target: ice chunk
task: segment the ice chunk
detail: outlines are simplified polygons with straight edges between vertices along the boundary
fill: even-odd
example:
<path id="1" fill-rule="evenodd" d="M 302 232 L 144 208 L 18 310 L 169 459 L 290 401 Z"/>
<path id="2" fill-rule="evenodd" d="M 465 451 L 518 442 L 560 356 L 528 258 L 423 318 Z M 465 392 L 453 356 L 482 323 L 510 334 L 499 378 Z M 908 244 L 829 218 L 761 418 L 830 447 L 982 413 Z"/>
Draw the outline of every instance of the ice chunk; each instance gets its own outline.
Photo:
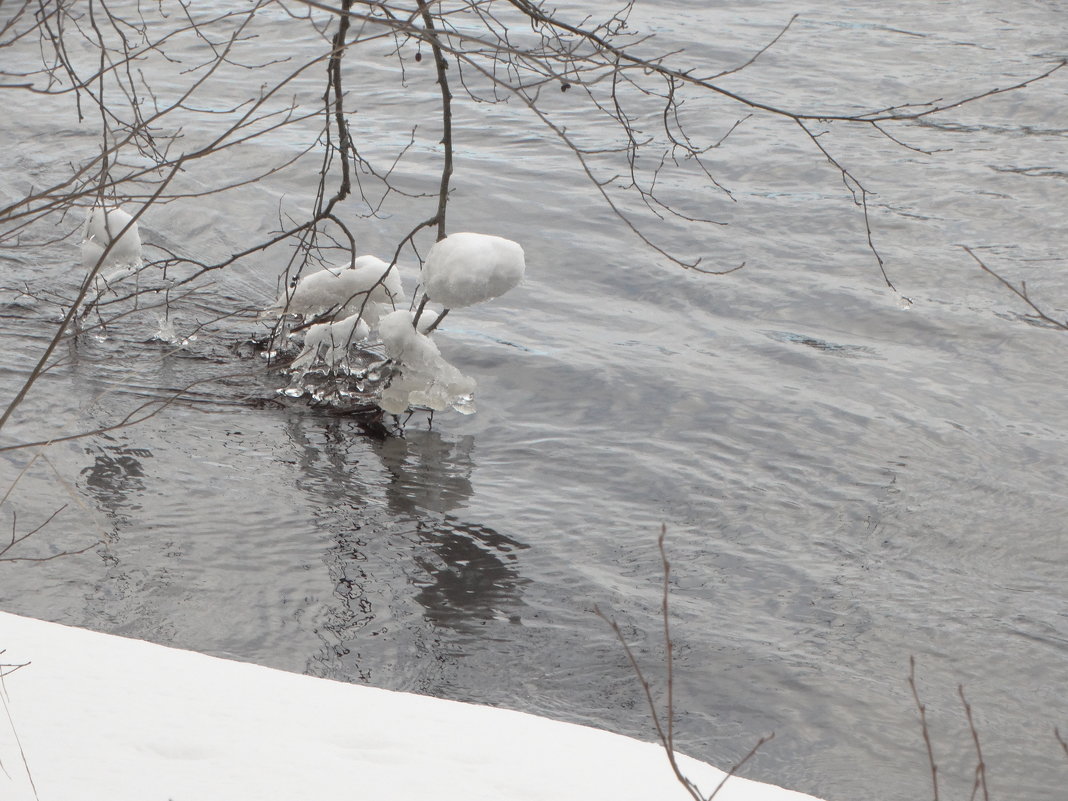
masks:
<path id="1" fill-rule="evenodd" d="M 265 314 L 299 314 L 307 317 L 330 312 L 334 321 L 362 312 L 363 320 L 373 327 L 383 312 L 382 305 L 387 312 L 403 301 L 405 297 L 398 268 L 374 256 L 366 255 L 356 259 L 354 267 L 340 268 L 325 268 L 302 278 L 293 289 L 282 293 Z"/>
<path id="2" fill-rule="evenodd" d="M 94 269 L 109 243 L 117 239 L 100 268 L 136 268 L 141 264 L 142 248 L 137 222 L 131 224 L 132 216 L 118 207 L 106 208 L 98 205 L 91 210 L 83 227 L 83 240 L 81 244 L 82 265 L 86 269 Z M 123 231 L 129 223 L 129 229 Z"/>
<path id="3" fill-rule="evenodd" d="M 310 326 L 305 334 L 304 349 L 290 365 L 295 369 L 313 364 L 322 351 L 322 358 L 327 365 L 334 367 L 346 357 L 350 345 L 367 339 L 370 335 L 370 328 L 361 316 L 357 313 L 333 322 Z"/>
<path id="4" fill-rule="evenodd" d="M 406 310 L 398 310 L 380 319 L 379 330 L 385 352 L 394 363 L 396 372 L 378 398 L 378 406 L 388 413 L 399 414 L 414 407 L 444 410 L 450 407 L 467 414 L 474 411 L 472 397 L 476 387 L 474 379 L 464 375 L 442 357 L 436 344 L 426 335 L 415 330 L 412 321 L 412 314 Z"/>
<path id="5" fill-rule="evenodd" d="M 181 336 L 177 331 L 173 318 L 166 316 L 157 317 L 158 323 L 158 329 L 149 339 L 149 341 L 158 341 L 182 348 L 188 347 L 192 343 L 196 341 L 197 337 L 195 334 L 187 337 Z"/>
<path id="6" fill-rule="evenodd" d="M 397 362 L 412 367 L 429 367 L 437 360 L 442 358 L 436 344 L 425 334 L 417 332 L 414 327 L 412 314 L 406 310 L 398 310 L 387 315 L 380 320 L 379 332 L 387 356 Z"/>
<path id="7" fill-rule="evenodd" d="M 522 280 L 525 269 L 524 251 L 518 243 L 500 237 L 474 233 L 457 233 L 446 237 L 431 247 L 422 270 L 423 287 L 429 299 L 450 309 L 473 305 L 498 297 L 514 287 Z"/>

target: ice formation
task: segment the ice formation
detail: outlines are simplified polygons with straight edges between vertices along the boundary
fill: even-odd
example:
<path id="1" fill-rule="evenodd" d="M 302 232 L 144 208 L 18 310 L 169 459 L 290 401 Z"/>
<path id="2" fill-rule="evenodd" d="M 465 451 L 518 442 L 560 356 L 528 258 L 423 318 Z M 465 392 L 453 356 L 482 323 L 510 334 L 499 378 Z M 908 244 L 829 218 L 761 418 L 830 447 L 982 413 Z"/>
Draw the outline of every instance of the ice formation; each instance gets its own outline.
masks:
<path id="1" fill-rule="evenodd" d="M 127 230 L 119 236 L 120 232 L 132 221 L 132 216 L 118 207 L 107 208 L 96 205 L 87 216 L 83 229 L 83 240 L 81 244 L 82 265 L 87 270 L 95 268 L 108 244 L 118 237 L 100 268 L 118 268 L 126 270 L 140 266 L 142 255 L 142 247 L 137 223 L 133 222 Z"/>
<path id="2" fill-rule="evenodd" d="M 293 368 L 302 368 L 312 365 L 320 355 L 328 366 L 332 368 L 337 366 L 347 357 L 349 345 L 365 341 L 370 335 L 370 327 L 358 312 L 335 322 L 317 324 L 309 327 L 305 334 L 303 350 L 290 365 Z"/>
<path id="3" fill-rule="evenodd" d="M 376 325 L 383 311 L 391 310 L 405 299 L 398 268 L 374 256 L 366 255 L 356 259 L 353 268 L 325 268 L 302 278 L 293 289 L 282 293 L 271 307 L 265 311 L 269 314 L 298 314 L 306 317 L 330 313 L 333 320 L 337 321 L 362 312 L 362 318 L 371 326 Z"/>
<path id="4" fill-rule="evenodd" d="M 182 348 L 186 348 L 198 339 L 197 335 L 183 336 L 178 333 L 173 317 L 165 315 L 157 317 L 158 323 L 157 331 L 148 340 L 166 343 L 170 345 Z"/>
<path id="5" fill-rule="evenodd" d="M 445 359 L 428 335 L 442 313 L 426 308 L 428 300 L 447 309 L 468 306 L 495 298 L 520 283 L 525 269 L 523 249 L 516 243 L 499 237 L 472 233 L 458 233 L 441 240 L 430 249 L 422 273 L 424 292 L 417 331 L 412 310 L 395 308 L 405 297 L 397 268 L 371 255 L 357 258 L 352 268 L 328 268 L 304 277 L 291 289 L 281 294 L 264 314 L 318 316 L 324 320 L 305 331 L 303 349 L 286 368 L 291 373 L 291 384 L 278 392 L 292 398 L 303 397 L 338 408 L 364 412 L 378 409 L 396 415 L 414 409 L 445 410 L 451 408 L 464 414 L 474 412 L 473 394 L 477 384 Z M 380 350 L 372 337 L 376 329 L 382 341 Z"/>
<path id="6" fill-rule="evenodd" d="M 422 280 L 424 291 L 429 299 L 450 309 L 469 306 L 498 297 L 516 286 L 522 280 L 525 269 L 523 248 L 516 242 L 496 236 L 473 233 L 457 233 L 448 236 L 436 243 L 430 250 L 422 270 Z"/>
<path id="7" fill-rule="evenodd" d="M 397 310 L 380 319 L 379 329 L 385 353 L 394 362 L 394 373 L 387 386 L 382 390 L 377 403 L 380 408 L 392 414 L 400 414 L 411 408 L 420 407 L 439 411 L 452 408 L 463 413 L 474 412 L 472 397 L 476 386 L 474 379 L 464 375 L 442 357 L 435 343 L 426 335 L 415 330 L 411 313 L 406 310 Z"/>

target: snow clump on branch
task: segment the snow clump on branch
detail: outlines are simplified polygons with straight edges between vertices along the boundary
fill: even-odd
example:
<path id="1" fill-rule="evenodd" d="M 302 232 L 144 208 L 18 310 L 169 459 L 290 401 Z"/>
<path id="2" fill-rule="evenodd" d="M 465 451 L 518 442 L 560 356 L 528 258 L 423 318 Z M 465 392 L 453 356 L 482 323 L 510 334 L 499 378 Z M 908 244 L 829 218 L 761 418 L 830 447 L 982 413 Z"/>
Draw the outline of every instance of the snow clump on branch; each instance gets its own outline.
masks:
<path id="1" fill-rule="evenodd" d="M 346 359 L 350 345 L 361 343 L 369 338 L 372 331 L 358 312 L 340 320 L 310 326 L 305 333 L 303 351 L 290 363 L 290 368 L 303 368 L 313 364 L 321 357 L 330 368 L 337 367 Z"/>
<path id="2" fill-rule="evenodd" d="M 129 213 L 118 207 L 106 208 L 98 205 L 93 208 L 87 216 L 83 229 L 83 240 L 81 244 L 82 266 L 88 270 L 94 269 L 103 256 L 108 245 L 115 241 L 100 268 L 135 268 L 141 265 L 142 253 L 142 246 L 137 224 Z"/>
<path id="3" fill-rule="evenodd" d="M 445 306 L 444 316 L 450 309 L 474 305 L 500 296 L 519 284 L 525 272 L 524 251 L 518 243 L 496 236 L 465 232 L 446 236 L 431 247 L 422 270 L 424 297 L 420 305 L 420 312 L 428 300 Z M 476 383 L 444 359 L 428 335 L 415 330 L 412 315 L 402 310 L 384 317 L 379 325 L 385 353 L 392 363 L 393 371 L 377 402 L 378 407 L 389 413 L 398 414 L 413 408 L 440 410 L 452 408 L 463 413 L 474 412 L 473 397 Z"/>
<path id="4" fill-rule="evenodd" d="M 326 315 L 335 322 L 358 313 L 369 326 L 376 325 L 382 313 L 393 309 L 406 299 L 398 268 L 372 255 L 365 255 L 355 259 L 352 266 L 344 268 L 328 267 L 304 277 L 290 290 L 282 292 L 271 307 L 265 310 L 265 315 L 293 314 L 308 317 Z"/>
<path id="5" fill-rule="evenodd" d="M 442 357 L 436 344 L 425 334 L 416 331 L 412 313 L 406 310 L 398 310 L 381 319 L 379 330 L 386 355 L 394 363 L 394 371 L 387 385 L 382 391 L 377 406 L 388 413 L 399 414 L 416 407 L 439 411 L 451 408 L 466 414 L 474 411 L 472 397 L 476 387 L 474 379 L 464 375 Z"/>
<path id="6" fill-rule="evenodd" d="M 446 237 L 435 244 L 430 250 L 422 270 L 423 287 L 428 298 L 448 309 L 470 306 L 498 297 L 518 285 L 522 279 L 525 271 L 524 251 L 518 243 L 501 237 L 472 233 L 457 233 Z"/>
<path id="7" fill-rule="evenodd" d="M 458 232 L 439 241 L 429 251 L 422 271 L 423 293 L 417 312 L 395 307 L 405 297 L 398 268 L 372 256 L 360 256 L 349 269 L 327 268 L 304 277 L 266 309 L 263 316 L 299 315 L 318 320 L 305 331 L 303 349 L 286 368 L 294 376 L 291 385 L 280 392 L 290 397 L 308 396 L 315 401 L 360 411 L 380 410 L 397 416 L 413 409 L 441 411 L 451 408 L 465 414 L 473 412 L 476 383 L 444 358 L 430 335 L 450 309 L 469 306 L 496 298 L 518 285 L 525 272 L 524 251 L 518 243 L 497 236 Z M 445 307 L 439 314 L 425 313 L 429 301 Z M 381 340 L 381 350 L 374 342 L 375 329 Z"/>

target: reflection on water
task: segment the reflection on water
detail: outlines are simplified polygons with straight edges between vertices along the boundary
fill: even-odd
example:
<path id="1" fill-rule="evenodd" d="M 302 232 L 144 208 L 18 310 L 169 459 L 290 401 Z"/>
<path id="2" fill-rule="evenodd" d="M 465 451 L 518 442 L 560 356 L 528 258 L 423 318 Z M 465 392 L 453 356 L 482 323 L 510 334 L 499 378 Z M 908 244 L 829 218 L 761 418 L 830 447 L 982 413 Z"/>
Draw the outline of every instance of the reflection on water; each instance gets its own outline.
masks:
<path id="1" fill-rule="evenodd" d="M 517 624 L 520 620 L 521 587 L 529 581 L 519 576 L 516 551 L 529 547 L 487 527 L 468 523 L 447 516 L 436 526 L 423 526 L 424 547 L 414 558 L 422 574 L 411 581 L 420 589 L 415 597 L 426 609 L 427 619 L 437 626 L 453 628 L 459 631 L 472 632 L 486 620 L 505 619 Z"/>
<path id="2" fill-rule="evenodd" d="M 117 520 L 127 520 L 126 513 L 141 509 L 140 505 L 131 502 L 131 497 L 143 491 L 145 472 L 140 460 L 153 457 L 151 451 L 143 448 L 133 448 L 122 445 L 109 445 L 101 447 L 97 445 L 93 463 L 81 471 L 86 490 L 97 502 L 101 510 Z M 94 449 L 87 448 L 86 453 L 92 454 Z"/>
<path id="3" fill-rule="evenodd" d="M 468 520 L 459 512 L 473 495 L 472 476 L 476 466 L 472 436 L 449 438 L 434 430 L 410 429 L 404 436 L 366 437 L 354 419 L 302 414 L 287 421 L 287 432 L 297 451 L 297 485 L 310 499 L 309 510 L 315 526 L 328 535 L 330 544 L 323 556 L 332 589 L 330 600 L 322 599 L 313 613 L 315 632 L 323 645 L 309 661 L 309 672 L 350 680 L 372 680 L 377 666 L 397 670 L 396 662 L 404 662 L 403 672 L 416 675 L 417 687 L 428 691 L 437 686 L 427 672 L 440 673 L 458 656 L 454 640 L 485 636 L 487 621 L 518 623 L 522 606 L 522 589 L 529 581 L 520 575 L 518 554 L 526 545 L 486 525 Z M 404 638 L 391 637 L 389 646 L 377 638 L 399 627 L 405 630 Z"/>
<path id="4" fill-rule="evenodd" d="M 474 437 L 466 436 L 451 440 L 445 439 L 438 431 L 413 429 L 405 432 L 404 437 L 389 437 L 374 443 L 375 452 L 390 474 L 386 488 L 390 510 L 399 515 L 416 515 L 428 512 L 444 513 L 459 507 L 469 500 L 473 491 L 470 478 L 474 465 L 473 459 Z"/>
<path id="5" fill-rule="evenodd" d="M 323 557 L 333 586 L 332 602 L 327 602 L 315 619 L 315 633 L 322 642 L 321 651 L 310 658 L 310 663 L 316 666 L 308 671 L 316 675 L 355 680 L 370 681 L 370 672 L 363 667 L 357 644 L 366 629 L 375 623 L 375 607 L 367 584 L 375 579 L 365 571 L 367 541 L 361 538 L 358 525 L 349 530 L 335 532 L 336 542 Z M 373 630 L 369 633 L 376 636 L 382 630 Z"/>
<path id="6" fill-rule="evenodd" d="M 416 519 L 413 559 L 418 569 L 409 580 L 420 589 L 415 598 L 426 609 L 426 619 L 435 625 L 469 631 L 482 620 L 501 618 L 518 620 L 517 609 L 521 585 L 526 581 L 518 576 L 515 551 L 528 547 L 484 525 L 470 522 L 446 513 L 462 507 L 472 496 L 471 475 L 474 469 L 474 437 L 466 436 L 448 440 L 435 430 L 412 430 L 402 437 L 392 437 L 375 443 L 373 447 L 390 474 L 386 488 L 388 508 L 394 517 Z"/>
<path id="7" fill-rule="evenodd" d="M 356 423 L 345 418 L 323 414 L 310 413 L 306 415 L 292 414 L 286 419 L 285 433 L 295 448 L 301 483 L 305 483 L 317 498 L 332 504 L 362 505 L 367 480 L 362 461 L 366 453 L 366 444 Z"/>
<path id="8" fill-rule="evenodd" d="M 660 641 L 655 532 L 664 521 L 672 532 L 681 687 L 693 687 L 679 730 L 683 748 L 729 765 L 769 728 L 779 734 L 753 771 L 829 798 L 916 798 L 928 781 L 903 680 L 911 652 L 928 672 L 931 716 L 958 711 L 957 683 L 965 681 L 1002 781 L 1021 798 L 1052 798 L 1063 781 L 1048 732 L 1064 710 L 1065 410 L 1049 374 L 1063 359 L 1064 339 L 1019 319 L 1020 304 L 962 261 L 952 242 L 981 245 L 1006 273 L 1062 307 L 1064 183 L 1048 160 L 1064 78 L 896 132 L 921 148 L 954 148 L 931 159 L 877 136 L 833 135 L 880 196 L 872 232 L 896 283 L 917 302 L 908 314 L 881 287 L 860 220 L 833 171 L 797 154 L 796 138 L 755 117 L 727 141 L 716 166 L 734 185 L 738 211 L 720 237 L 679 239 L 678 248 L 749 267 L 716 280 L 667 268 L 606 221 L 606 211 L 558 202 L 578 191 L 562 152 L 520 160 L 502 131 L 531 131 L 507 104 L 492 107 L 501 124 L 464 132 L 469 155 L 457 177 L 456 225 L 492 221 L 502 234 L 530 243 L 530 273 L 519 302 L 474 310 L 441 338 L 478 375 L 483 403 L 475 418 L 413 419 L 402 438 L 303 406 L 277 408 L 270 382 L 231 349 L 254 326 L 228 318 L 180 351 L 144 341 L 160 328 L 152 313 L 118 320 L 105 337 L 86 336 L 64 347 L 65 367 L 49 372 L 20 409 L 19 434 L 30 440 L 108 425 L 143 401 L 233 370 L 249 377 L 197 385 L 196 404 L 174 405 L 130 431 L 48 449 L 60 472 L 100 514 L 80 520 L 74 503 L 42 533 L 64 532 L 58 547 L 81 547 L 109 528 L 122 530 L 106 551 L 34 566 L 0 566 L 3 608 L 332 677 L 521 707 L 648 736 L 648 721 L 626 660 L 589 606 L 603 600 L 629 617 L 637 645 Z M 916 99 L 914 87 L 955 97 L 997 85 L 992 71 L 1029 72 L 1021 54 L 1061 52 L 1052 4 L 979 4 L 967 20 L 943 3 L 823 5 L 749 71 L 749 89 L 797 108 L 853 99 Z M 210 258 L 237 252 L 278 218 L 278 197 L 313 196 L 319 173 L 296 170 L 221 210 L 199 197 L 145 215 L 146 231 L 176 249 L 192 244 Z M 3 258 L 0 385 L 10 398 L 54 332 L 54 306 L 18 295 L 27 286 L 77 290 L 65 244 Z M 693 4 L 693 25 L 658 21 L 690 53 L 730 45 L 745 61 L 797 9 L 770 4 Z M 183 336 L 203 321 L 273 296 L 281 266 L 266 258 L 219 271 L 209 306 L 188 310 Z M 36 525 L 67 500 L 51 473 L 25 477 L 11 503 L 26 526 Z M 910 36 L 903 52 L 887 30 L 914 25 L 928 31 L 973 24 L 976 46 L 922 51 Z M 0 118 L 8 142 L 47 144 L 56 116 L 35 103 Z M 360 227 L 370 252 L 383 252 L 408 232 L 410 199 Z M 406 130 L 412 105 L 434 86 L 410 84 L 397 104 L 370 103 L 379 130 Z M 231 151 L 238 173 L 291 149 L 291 142 L 263 140 L 263 149 Z M 827 37 L 836 18 L 881 40 Z"/>

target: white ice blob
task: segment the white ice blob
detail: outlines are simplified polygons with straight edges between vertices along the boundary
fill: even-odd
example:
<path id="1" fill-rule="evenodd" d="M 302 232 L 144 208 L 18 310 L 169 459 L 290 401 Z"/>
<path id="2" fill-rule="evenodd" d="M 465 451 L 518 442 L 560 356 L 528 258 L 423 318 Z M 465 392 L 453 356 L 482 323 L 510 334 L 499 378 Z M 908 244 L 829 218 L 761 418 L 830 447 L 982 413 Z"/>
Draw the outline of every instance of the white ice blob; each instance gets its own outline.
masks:
<path id="1" fill-rule="evenodd" d="M 378 326 L 386 355 L 395 362 L 397 371 L 378 399 L 378 406 L 391 414 L 400 414 L 414 407 L 444 410 L 451 407 L 463 413 L 470 413 L 475 410 L 471 399 L 477 385 L 474 379 L 464 375 L 442 357 L 436 344 L 426 335 L 414 329 L 411 311 L 398 310 L 383 317 Z"/>
<path id="2" fill-rule="evenodd" d="M 411 313 L 406 310 L 398 310 L 383 317 L 380 322 L 379 331 L 386 355 L 397 362 L 412 367 L 428 367 L 441 357 L 436 344 L 426 335 L 415 330 Z"/>
<path id="3" fill-rule="evenodd" d="M 498 297 L 516 286 L 522 280 L 525 269 L 524 251 L 517 242 L 495 236 L 473 233 L 455 233 L 444 238 L 431 247 L 422 270 L 423 287 L 429 299 L 450 309 L 469 306 Z"/>
<path id="4" fill-rule="evenodd" d="M 309 366 L 321 355 L 325 363 L 330 367 L 334 367 L 344 360 L 351 344 L 362 342 L 370 336 L 370 328 L 361 316 L 357 313 L 333 322 L 317 324 L 309 327 L 305 334 L 304 349 L 290 365 L 294 368 Z"/>
<path id="5" fill-rule="evenodd" d="M 308 275 L 301 279 L 293 289 L 282 293 L 271 307 L 266 310 L 267 314 L 298 314 L 307 317 L 331 312 L 331 319 L 337 321 L 361 312 L 363 320 L 374 327 L 382 313 L 381 305 L 388 311 L 406 299 L 398 268 L 370 254 L 357 258 L 352 268 L 327 268 Z"/>
<path id="6" fill-rule="evenodd" d="M 131 224 L 132 216 L 118 207 L 107 208 L 96 205 L 87 216 L 83 229 L 83 240 L 81 244 L 82 265 L 86 269 L 91 269 L 96 266 L 108 245 L 115 238 L 115 242 L 100 268 L 135 268 L 141 265 L 142 247 L 137 222 Z M 129 223 L 129 229 L 123 231 Z"/>

